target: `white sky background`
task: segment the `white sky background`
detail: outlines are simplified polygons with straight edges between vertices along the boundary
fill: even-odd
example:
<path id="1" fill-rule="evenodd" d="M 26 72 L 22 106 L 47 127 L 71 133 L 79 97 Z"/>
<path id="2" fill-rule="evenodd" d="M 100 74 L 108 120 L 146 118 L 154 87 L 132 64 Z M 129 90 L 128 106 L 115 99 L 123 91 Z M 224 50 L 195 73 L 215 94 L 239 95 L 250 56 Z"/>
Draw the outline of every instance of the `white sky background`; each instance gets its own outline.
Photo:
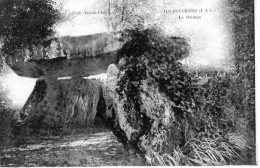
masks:
<path id="1" fill-rule="evenodd" d="M 211 13 L 207 12 L 191 14 L 181 14 L 181 16 L 190 15 L 196 16 L 200 15 L 202 19 L 178 19 L 179 14 L 164 14 L 165 18 L 163 24 L 168 32 L 174 36 L 182 36 L 190 40 L 191 48 L 191 53 L 190 57 L 186 62 L 190 65 L 198 66 L 205 65 L 216 67 L 220 66 L 221 62 L 230 54 L 230 43 L 231 45 L 230 33 L 225 25 L 225 21 L 223 15 L 224 4 L 222 4 L 223 0 L 183 0 L 176 3 L 172 1 L 172 6 L 170 2 L 167 8 L 182 9 L 212 9 L 218 11 Z"/>
<path id="2" fill-rule="evenodd" d="M 156 7 L 149 11 L 151 16 L 150 23 L 158 23 L 171 35 L 184 37 L 190 40 L 191 48 L 190 58 L 183 61 L 189 65 L 196 66 L 206 65 L 214 67 L 218 67 L 221 63 L 230 53 L 229 45 L 231 41 L 229 33 L 225 25 L 225 21 L 223 19 L 223 12 L 220 11 L 212 13 L 198 13 L 180 14 L 180 15 L 185 17 L 185 15 L 201 16 L 201 19 L 178 19 L 179 14 L 165 14 L 162 10 L 167 9 L 218 9 L 223 9 L 224 5 L 222 4 L 223 0 L 156 0 L 153 2 Z M 89 15 L 81 14 L 75 16 L 72 20 L 61 23 L 56 27 L 58 37 L 59 36 L 76 36 L 107 32 L 109 31 L 104 17 L 106 15 Z M 102 0 L 55 0 L 58 4 L 62 3 L 65 10 L 72 12 L 79 11 L 93 11 L 104 10 L 105 3 L 101 4 Z"/>
<path id="3" fill-rule="evenodd" d="M 172 36 L 180 36 L 189 39 L 191 46 L 191 53 L 189 58 L 182 62 L 186 63 L 190 66 L 195 66 L 199 67 L 203 65 L 217 67 L 230 53 L 230 48 L 231 40 L 229 34 L 230 34 L 224 23 L 222 12 L 206 13 L 198 14 L 203 18 L 194 20 L 187 19 L 179 20 L 177 14 L 166 14 L 162 11 L 165 9 L 201 9 L 218 9 L 223 8 L 222 0 L 157 0 L 152 2 L 156 6 L 150 11 L 150 23 L 157 23 L 164 28 L 166 32 Z M 58 24 L 55 28 L 58 36 L 77 36 L 93 34 L 97 33 L 108 32 L 107 24 L 103 14 L 80 14 L 75 16 L 69 20 Z M 8 97 L 12 99 L 14 106 L 22 106 L 26 101 L 33 89 L 36 80 L 20 77 L 13 73 L 9 73 L 4 79 L 4 86 L 9 92 Z M 104 10 L 105 5 L 99 2 L 105 1 L 107 0 L 55 0 L 58 4 L 62 2 L 64 10 L 67 12 L 86 11 L 90 12 L 93 11 Z M 104 78 L 105 74 L 99 76 L 100 78 Z M 187 15 L 199 15 L 191 13 Z M 182 14 L 180 15 L 184 16 L 187 14 Z"/>
<path id="4" fill-rule="evenodd" d="M 92 12 L 93 11 L 103 11 L 103 4 L 97 3 L 100 1 L 98 0 L 53 0 L 58 4 L 62 4 L 63 8 L 66 13 L 78 12 L 82 12 L 82 14 L 74 14 L 72 18 L 67 21 L 61 23 L 56 26 L 57 35 L 60 36 L 76 36 L 87 35 L 105 32 L 108 32 L 105 19 L 103 14 L 83 14 L 84 11 Z"/>
<path id="5" fill-rule="evenodd" d="M 24 105 L 34 88 L 34 87 L 36 80 L 36 79 L 18 76 L 14 72 L 10 70 L 5 76 L 0 76 L 0 82 L 4 90 L 8 97 L 12 102 L 12 107 L 15 108 L 20 108 Z"/>

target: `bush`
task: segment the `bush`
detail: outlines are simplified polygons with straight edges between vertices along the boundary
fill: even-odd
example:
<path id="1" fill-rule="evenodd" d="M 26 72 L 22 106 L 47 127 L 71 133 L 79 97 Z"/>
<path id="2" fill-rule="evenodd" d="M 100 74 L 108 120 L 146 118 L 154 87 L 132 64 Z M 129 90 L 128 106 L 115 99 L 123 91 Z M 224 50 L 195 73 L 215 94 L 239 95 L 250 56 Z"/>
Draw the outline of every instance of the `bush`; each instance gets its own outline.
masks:
<path id="1" fill-rule="evenodd" d="M 188 53 L 188 47 L 187 43 L 173 42 L 157 29 L 149 29 L 138 31 L 129 31 L 129 41 L 125 43 L 118 54 L 126 59 L 126 64 L 120 67 L 121 72 L 118 83 L 118 92 L 121 98 L 125 97 L 124 104 L 124 109 L 127 113 L 128 117 L 128 122 L 135 128 L 147 129 L 142 125 L 140 92 L 142 92 L 142 81 L 147 80 L 154 84 L 158 85 L 159 91 L 165 94 L 172 103 L 172 110 L 178 122 L 179 122 L 174 129 L 180 131 L 178 135 L 183 142 L 172 147 L 172 152 L 168 153 L 155 149 L 150 149 L 153 151 L 147 158 L 148 162 L 153 165 L 213 165 L 236 164 L 237 159 L 244 155 L 248 157 L 254 146 L 253 140 L 248 138 L 248 132 L 254 132 L 254 124 L 249 125 L 254 122 L 254 109 L 250 106 L 255 103 L 252 97 L 255 89 L 251 89 L 250 81 L 241 78 L 236 72 L 214 71 L 194 72 L 188 73 L 177 60 L 181 58 Z M 163 137 L 165 132 L 170 133 L 175 130 L 160 130 Z M 202 77 L 206 82 L 202 83 L 199 81 Z M 244 129 L 241 129 L 241 121 L 244 125 Z"/>
<path id="2" fill-rule="evenodd" d="M 246 80 L 241 80 L 239 76 L 234 72 L 220 72 L 214 71 L 212 72 L 205 72 L 201 73 L 201 76 L 207 76 L 207 81 L 203 84 L 198 85 L 196 93 L 196 99 L 199 100 L 199 107 L 195 115 L 194 115 L 197 121 L 197 131 L 203 131 L 207 130 L 209 132 L 236 132 L 245 135 L 247 131 L 254 132 L 255 128 L 254 124 L 255 122 L 255 113 L 253 105 L 254 104 L 254 100 L 251 95 L 254 93 L 254 89 L 249 88 Z M 242 129 L 240 121 L 244 121 L 243 125 L 245 129 Z"/>
<path id="3" fill-rule="evenodd" d="M 12 138 L 13 137 L 12 134 L 12 115 L 13 111 L 9 108 L 7 104 L 3 102 L 0 102 L 0 149 L 9 146 Z"/>

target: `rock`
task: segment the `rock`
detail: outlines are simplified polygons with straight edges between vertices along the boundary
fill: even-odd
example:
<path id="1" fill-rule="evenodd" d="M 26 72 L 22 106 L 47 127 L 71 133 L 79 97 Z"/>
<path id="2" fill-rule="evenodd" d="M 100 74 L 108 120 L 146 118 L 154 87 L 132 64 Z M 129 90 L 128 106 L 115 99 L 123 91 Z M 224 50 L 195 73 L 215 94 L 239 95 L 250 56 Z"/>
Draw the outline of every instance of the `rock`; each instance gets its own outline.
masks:
<path id="1" fill-rule="evenodd" d="M 103 83 L 97 80 L 86 80 L 79 78 L 74 78 L 66 80 L 45 79 L 37 82 L 34 91 L 24 107 L 24 111 L 31 116 L 37 116 L 38 118 L 33 118 L 34 122 L 45 129 L 54 129 L 68 125 L 81 126 L 92 125 L 98 120 L 112 130 L 118 141 L 123 143 L 124 147 L 131 152 L 143 154 L 150 155 L 152 151 L 163 153 L 169 153 L 173 151 L 175 147 L 183 143 L 183 125 L 181 121 L 175 117 L 175 113 L 172 109 L 172 104 L 165 94 L 161 93 L 158 88 L 157 84 L 149 79 L 142 81 L 140 97 L 140 111 L 136 111 L 133 104 L 129 103 L 125 94 L 120 98 L 116 91 L 117 87 L 117 83 L 120 77 L 120 72 L 115 64 L 109 65 L 107 74 L 108 76 L 107 80 Z"/>
<path id="2" fill-rule="evenodd" d="M 118 64 L 119 68 L 121 66 L 127 65 L 125 64 L 127 63 L 125 58 L 124 57 L 119 60 Z"/>
<path id="3" fill-rule="evenodd" d="M 50 59 L 46 59 L 32 60 L 25 62 L 18 62 L 8 61 L 7 63 L 16 74 L 21 76 L 33 78 L 47 78 L 51 77 L 55 78 L 64 77 L 76 77 L 80 75 L 82 77 L 86 77 L 90 75 L 97 75 L 106 72 L 109 64 L 115 63 L 117 58 L 115 52 L 110 52 L 108 53 L 104 53 L 97 55 L 93 56 L 89 56 L 85 58 L 72 58 L 70 59 L 65 57 L 61 57 Z"/>
<path id="4" fill-rule="evenodd" d="M 106 105 L 106 120 L 112 121 L 110 124 L 113 132 L 124 145 L 128 150 L 137 152 L 145 154 L 149 156 L 151 151 L 162 152 L 172 152 L 175 147 L 182 143 L 183 138 L 181 130 L 181 121 L 178 121 L 175 117 L 175 113 L 172 109 L 172 103 L 163 93 L 159 92 L 158 86 L 155 83 L 151 85 L 149 79 L 143 81 L 142 86 L 140 97 L 141 103 L 140 112 L 135 111 L 132 107 L 130 112 L 124 108 L 126 104 L 126 99 L 125 94 L 123 99 L 119 99 L 117 92 L 116 94 L 117 82 L 118 79 L 112 78 L 108 78 L 102 89 Z"/>
<path id="5" fill-rule="evenodd" d="M 110 64 L 108 67 L 107 72 L 107 78 L 110 80 L 117 79 L 119 72 L 119 71 L 118 67 L 114 64 Z"/>
<path id="6" fill-rule="evenodd" d="M 36 85 L 32 94 L 25 105 L 23 109 L 24 113 L 28 114 L 29 118 L 34 116 L 33 120 L 37 119 L 38 123 L 41 127 L 53 129 L 67 125 L 83 126 L 86 125 L 93 125 L 96 116 L 97 110 L 98 101 L 100 96 L 101 88 L 101 82 L 97 80 L 76 79 L 68 80 L 60 80 L 50 79 L 48 80 L 37 81 Z"/>

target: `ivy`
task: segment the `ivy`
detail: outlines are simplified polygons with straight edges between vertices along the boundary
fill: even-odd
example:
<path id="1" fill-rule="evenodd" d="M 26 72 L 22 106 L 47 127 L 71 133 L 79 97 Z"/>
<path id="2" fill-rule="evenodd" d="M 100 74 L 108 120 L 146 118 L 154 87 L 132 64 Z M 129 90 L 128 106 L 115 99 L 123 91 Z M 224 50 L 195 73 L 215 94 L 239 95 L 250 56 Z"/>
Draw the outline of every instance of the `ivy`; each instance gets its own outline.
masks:
<path id="1" fill-rule="evenodd" d="M 138 114 L 140 114 L 140 105 L 141 107 L 140 94 L 142 91 L 142 80 L 150 79 L 159 86 L 159 91 L 164 93 L 173 103 L 172 109 L 178 117 L 184 118 L 184 114 L 191 114 L 196 105 L 196 103 L 194 99 L 193 82 L 190 76 L 183 68 L 181 64 L 178 60 L 188 55 L 189 46 L 186 40 L 182 38 L 176 38 L 178 37 L 171 38 L 162 33 L 163 31 L 154 27 L 153 28 L 142 30 L 128 30 L 122 35 L 129 39 L 123 46 L 118 53 L 118 58 L 124 57 L 126 60 L 126 65 L 120 67 L 121 75 L 118 84 L 118 89 L 117 91 L 121 98 L 125 95 L 126 99 L 125 104 L 125 110 L 129 112 L 131 111 L 130 109 L 134 107 L 134 111 Z M 139 115 L 133 114 L 134 117 Z"/>

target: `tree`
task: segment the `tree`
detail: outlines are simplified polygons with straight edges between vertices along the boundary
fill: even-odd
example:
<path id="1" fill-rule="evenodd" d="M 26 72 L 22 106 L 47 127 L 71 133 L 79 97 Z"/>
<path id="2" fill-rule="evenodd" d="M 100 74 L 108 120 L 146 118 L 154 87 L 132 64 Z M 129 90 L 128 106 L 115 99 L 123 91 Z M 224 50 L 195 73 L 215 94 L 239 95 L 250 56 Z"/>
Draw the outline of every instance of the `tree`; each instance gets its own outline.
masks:
<path id="1" fill-rule="evenodd" d="M 229 5 L 233 7 L 232 8 L 231 15 L 232 13 L 231 22 L 232 26 L 233 24 L 233 34 L 232 34 L 235 41 L 234 57 L 234 61 L 237 71 L 241 76 L 243 78 L 247 78 L 250 82 L 253 88 L 254 88 L 254 84 L 255 62 L 255 48 L 254 35 L 255 37 L 254 30 L 254 1 L 252 0 L 229 0 Z"/>
<path id="2" fill-rule="evenodd" d="M 153 5 L 152 6 L 153 2 L 149 1 L 139 0 L 141 1 L 133 0 L 118 0 L 120 1 L 114 0 L 108 0 L 106 4 L 108 4 L 108 16 L 109 14 L 108 21 L 108 26 L 114 31 L 122 31 L 126 29 L 139 29 L 144 27 L 145 21 L 149 16 L 151 14 L 148 14 Z"/>
<path id="3" fill-rule="evenodd" d="M 236 83 L 233 87 L 237 96 L 236 97 L 236 108 L 240 110 L 240 115 L 244 116 L 248 122 L 248 123 L 253 130 L 255 130 L 255 42 L 254 19 L 254 0 L 228 0 L 229 5 L 232 7 L 231 14 L 232 16 L 230 22 L 233 31 L 232 36 L 234 40 L 234 58 L 233 58 L 236 69 L 237 74 Z"/>
<path id="4" fill-rule="evenodd" d="M 33 51 L 33 46 L 43 45 L 45 47 L 51 44 L 51 40 L 47 38 L 51 36 L 55 33 L 52 28 L 59 18 L 59 11 L 53 7 L 55 3 L 51 0 L 4 0 L 0 2 L 0 39 L 2 39 L 3 44 L 2 49 L 4 56 L 10 59 L 24 59 L 25 54 L 19 54 L 25 52 L 27 48 L 31 54 Z"/>

